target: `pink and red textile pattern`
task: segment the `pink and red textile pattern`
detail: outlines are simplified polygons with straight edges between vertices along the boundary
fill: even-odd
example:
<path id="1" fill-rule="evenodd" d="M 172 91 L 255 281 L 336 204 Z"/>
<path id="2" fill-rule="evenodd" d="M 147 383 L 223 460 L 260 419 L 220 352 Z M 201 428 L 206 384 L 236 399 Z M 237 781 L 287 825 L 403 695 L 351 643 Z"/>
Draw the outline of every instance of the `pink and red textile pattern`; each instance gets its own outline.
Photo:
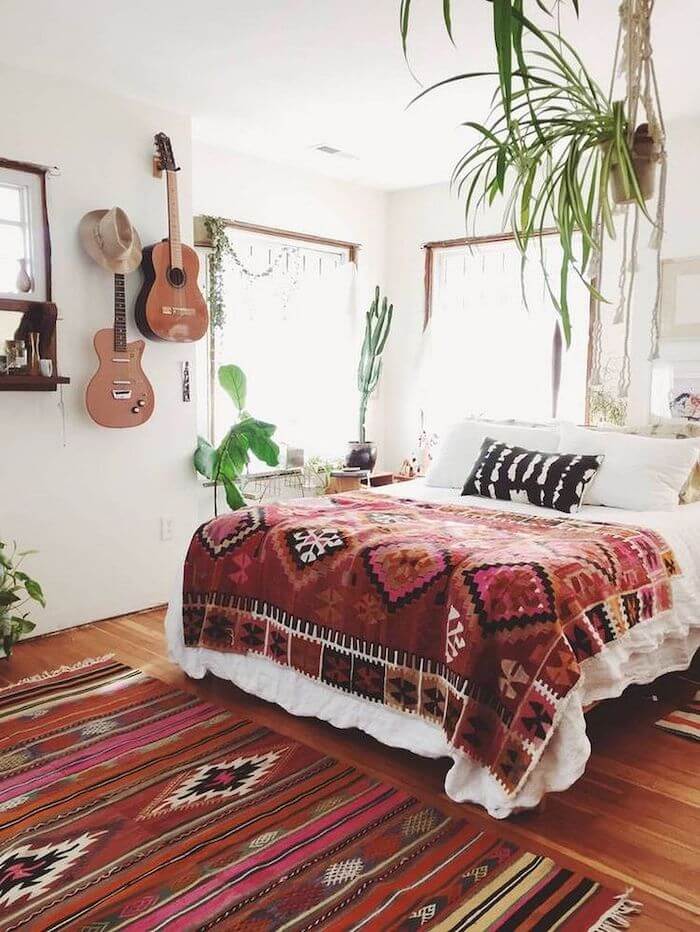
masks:
<path id="1" fill-rule="evenodd" d="M 647 529 L 527 516 L 456 505 L 437 505 L 360 493 L 329 498 L 302 500 L 242 510 L 215 519 L 199 529 L 191 542 L 184 570 L 183 604 L 185 645 L 241 654 L 257 653 L 338 689 L 433 722 L 443 729 L 448 741 L 490 772 L 507 793 L 515 794 L 536 764 L 555 729 L 568 694 L 581 675 L 581 664 L 638 625 L 672 608 L 671 578 L 679 572 L 673 554 L 659 534 Z"/>
<path id="2" fill-rule="evenodd" d="M 78 929 L 86 932 L 223 929 L 229 932 L 259 932 L 366 929 L 375 932 L 424 929 L 561 930 L 572 932 L 606 928 L 635 911 L 634 905 L 596 882 L 533 853 L 332 758 L 120 664 L 103 659 L 0 691 L 0 931 Z"/>

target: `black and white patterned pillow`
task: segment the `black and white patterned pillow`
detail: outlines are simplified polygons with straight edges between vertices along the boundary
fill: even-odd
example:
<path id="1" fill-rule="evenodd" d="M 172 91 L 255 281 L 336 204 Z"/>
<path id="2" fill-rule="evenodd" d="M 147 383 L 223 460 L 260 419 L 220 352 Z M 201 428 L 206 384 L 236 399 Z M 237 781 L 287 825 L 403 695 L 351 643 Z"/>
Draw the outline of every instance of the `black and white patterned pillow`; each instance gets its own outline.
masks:
<path id="1" fill-rule="evenodd" d="M 604 460 L 604 456 L 549 453 L 533 451 L 487 438 L 483 442 L 480 454 L 463 488 L 462 495 L 475 495 L 502 500 L 523 502 L 568 513 L 575 513 L 579 509 L 587 489 Z"/>

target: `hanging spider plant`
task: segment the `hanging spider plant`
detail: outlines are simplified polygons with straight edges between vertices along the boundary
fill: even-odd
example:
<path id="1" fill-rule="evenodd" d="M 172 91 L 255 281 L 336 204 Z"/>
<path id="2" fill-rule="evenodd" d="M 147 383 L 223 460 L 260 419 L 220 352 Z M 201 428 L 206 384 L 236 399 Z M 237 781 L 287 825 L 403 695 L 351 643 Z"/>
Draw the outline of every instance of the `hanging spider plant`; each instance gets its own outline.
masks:
<path id="1" fill-rule="evenodd" d="M 538 239 L 547 290 L 560 316 L 563 335 L 569 346 L 571 329 L 567 292 L 570 273 L 578 275 L 595 297 L 602 300 L 587 273 L 591 257 L 599 251 L 602 235 L 615 236 L 610 187 L 612 172 L 625 199 L 638 205 L 648 216 L 634 166 L 630 147 L 631 135 L 623 102 L 610 99 L 590 76 L 577 52 L 560 34 L 542 31 L 515 10 L 514 14 L 538 41 L 538 46 L 523 53 L 527 64 L 525 71 L 519 68 L 511 72 L 512 93 L 509 104 L 497 90 L 486 124 L 470 121 L 462 124 L 478 132 L 479 139 L 458 162 L 451 180 L 465 200 L 466 227 L 472 228 L 479 208 L 504 196 L 506 203 L 504 226 L 509 226 L 524 259 L 531 240 Z M 558 285 L 553 287 L 544 263 L 543 231 L 555 225 L 563 252 Z M 442 85 L 483 75 L 474 72 L 447 79 L 422 92 L 417 98 Z"/>
<path id="2" fill-rule="evenodd" d="M 513 61 L 515 60 L 521 72 L 526 72 L 523 48 L 523 28 L 528 25 L 524 17 L 524 0 L 485 0 L 492 4 L 493 31 L 501 98 L 505 113 L 510 115 L 513 90 Z M 401 0 L 399 16 L 404 55 L 407 55 L 407 47 L 411 18 L 411 0 Z M 442 13 L 444 24 L 450 39 L 454 42 L 452 23 L 452 0 L 442 0 Z M 551 11 L 545 0 L 533 0 L 542 11 L 549 14 Z M 579 10 L 579 0 L 569 0 L 578 16 Z M 554 0 L 557 4 L 563 0 Z"/>

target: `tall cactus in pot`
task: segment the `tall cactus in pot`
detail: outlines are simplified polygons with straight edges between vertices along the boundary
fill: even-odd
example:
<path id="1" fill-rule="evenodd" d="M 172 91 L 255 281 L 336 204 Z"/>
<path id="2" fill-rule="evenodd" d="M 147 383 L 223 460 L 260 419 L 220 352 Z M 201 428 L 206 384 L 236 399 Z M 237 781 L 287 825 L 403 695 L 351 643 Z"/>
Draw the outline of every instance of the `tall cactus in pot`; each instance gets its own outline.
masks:
<path id="1" fill-rule="evenodd" d="M 382 368 L 382 354 L 390 332 L 393 314 L 393 304 L 389 305 L 386 297 L 380 302 L 380 287 L 376 286 L 374 299 L 366 315 L 365 333 L 358 368 L 358 389 L 360 393 L 359 426 L 359 439 L 361 443 L 366 443 L 366 433 L 365 422 L 368 402 L 378 383 Z"/>

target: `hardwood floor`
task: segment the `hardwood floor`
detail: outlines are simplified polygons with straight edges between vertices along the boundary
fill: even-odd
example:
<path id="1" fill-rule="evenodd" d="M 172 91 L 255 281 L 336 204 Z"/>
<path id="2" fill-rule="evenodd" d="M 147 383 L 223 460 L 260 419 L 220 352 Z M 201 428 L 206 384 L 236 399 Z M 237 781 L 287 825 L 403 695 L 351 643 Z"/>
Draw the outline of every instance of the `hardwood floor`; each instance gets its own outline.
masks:
<path id="1" fill-rule="evenodd" d="M 279 708 L 249 696 L 230 684 L 210 676 L 202 681 L 191 681 L 167 659 L 162 626 L 163 610 L 154 610 L 75 628 L 20 644 L 10 662 L 0 661 L 0 685 L 88 657 L 113 653 L 119 660 L 188 691 L 199 694 L 286 735 L 350 761 L 396 785 L 407 788 L 445 810 L 467 818 L 528 847 L 556 858 L 558 862 L 618 888 L 635 887 L 635 898 L 643 903 L 643 913 L 633 919 L 633 932 L 700 929 L 700 745 L 655 728 L 652 722 L 683 702 L 694 688 L 689 678 L 678 675 L 662 678 L 654 687 L 660 701 L 653 701 L 649 690 L 630 689 L 622 698 L 605 702 L 590 713 L 588 720 L 593 752 L 585 776 L 567 792 L 550 796 L 544 810 L 498 822 L 475 806 L 451 803 L 441 790 L 448 762 L 428 760 L 383 746 L 354 730 L 342 731 L 312 719 L 296 719 Z"/>

